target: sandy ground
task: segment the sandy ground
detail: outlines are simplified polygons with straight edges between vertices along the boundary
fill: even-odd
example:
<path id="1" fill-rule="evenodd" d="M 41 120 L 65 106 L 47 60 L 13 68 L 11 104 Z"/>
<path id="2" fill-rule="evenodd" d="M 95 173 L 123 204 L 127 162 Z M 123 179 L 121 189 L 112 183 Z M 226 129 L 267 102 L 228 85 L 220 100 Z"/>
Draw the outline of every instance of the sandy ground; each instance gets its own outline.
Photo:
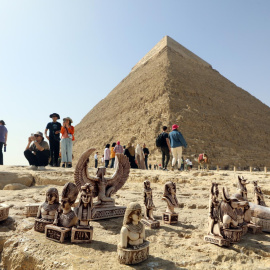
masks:
<path id="1" fill-rule="evenodd" d="M 218 171 L 201 172 L 197 170 L 186 172 L 175 172 L 131 170 L 130 177 L 122 189 L 114 196 L 118 205 L 125 205 L 133 201 L 140 202 L 143 207 L 143 181 L 147 179 L 151 181 L 154 201 L 157 209 L 154 213 L 155 217 L 161 221 L 161 228 L 156 230 L 146 229 L 147 239 L 150 243 L 150 256 L 147 261 L 134 266 L 119 265 L 117 258 L 117 246 L 123 218 L 116 218 L 91 222 L 94 229 L 93 240 L 91 244 L 60 244 L 46 239 L 44 235 L 33 230 L 34 218 L 25 218 L 23 211 L 25 204 L 43 202 L 45 197 L 45 192 L 49 187 L 56 186 L 61 193 L 64 183 L 68 181 L 73 181 L 73 169 L 53 168 L 44 172 L 31 172 L 36 185 L 20 190 L 0 190 L 0 203 L 5 203 L 11 205 L 10 214 L 7 220 L 0 223 L 0 242 L 1 260 L 0 269 L 28 269 L 101 269 L 105 268 L 114 269 L 246 269 L 270 269 L 270 234 L 263 233 L 258 235 L 248 234 L 244 236 L 241 242 L 234 244 L 229 248 L 224 248 L 204 242 L 203 237 L 207 233 L 208 221 L 208 208 L 209 190 L 213 181 L 218 182 L 220 187 L 225 186 L 229 188 L 231 194 L 236 192 L 237 175 L 243 176 L 250 180 L 258 180 L 265 195 L 266 204 L 270 205 L 270 173 L 258 172 L 246 172 Z M 171 180 L 177 183 L 177 196 L 181 207 L 175 211 L 179 214 L 179 221 L 177 225 L 164 225 L 161 220 L 162 213 L 166 207 L 165 202 L 161 200 L 165 182 Z M 6 172 L 17 174 L 23 174 L 30 173 L 23 167 L 1 166 L 0 175 Z M 253 184 L 247 185 L 249 201 L 253 202 Z M 96 169 L 89 169 L 89 173 L 94 175 Z M 108 169 L 108 175 L 112 174 L 113 170 Z"/>

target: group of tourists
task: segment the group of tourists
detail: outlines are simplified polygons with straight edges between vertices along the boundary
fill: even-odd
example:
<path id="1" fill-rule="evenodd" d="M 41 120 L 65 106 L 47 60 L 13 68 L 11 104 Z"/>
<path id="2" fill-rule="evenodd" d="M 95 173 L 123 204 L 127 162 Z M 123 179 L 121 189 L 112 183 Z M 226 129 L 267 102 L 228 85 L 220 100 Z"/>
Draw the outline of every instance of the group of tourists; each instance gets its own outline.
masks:
<path id="1" fill-rule="evenodd" d="M 116 168 L 117 166 L 117 159 L 115 159 L 115 157 L 117 153 L 126 155 L 129 159 L 130 164 L 131 168 L 138 169 L 136 168 L 143 169 L 148 169 L 148 157 L 150 153 L 148 148 L 147 148 L 145 142 L 143 145 L 143 149 L 138 143 L 136 149 L 135 148 L 133 144 L 129 143 L 128 142 L 127 146 L 122 146 L 119 141 L 112 143 L 112 147 L 110 144 L 106 144 L 104 151 L 104 153 L 101 158 L 101 162 L 103 166 L 111 168 Z M 98 156 L 98 152 L 96 152 L 94 156 L 95 166 L 97 169 L 99 160 Z"/>
<path id="2" fill-rule="evenodd" d="M 60 119 L 60 114 L 54 113 L 49 116 L 53 120 L 47 124 L 46 128 L 44 133 L 49 142 L 49 144 L 44 140 L 44 136 L 42 132 L 38 131 L 30 136 L 28 139 L 28 143 L 24 152 L 24 154 L 30 165 L 30 169 L 35 170 L 44 170 L 45 166 L 49 165 L 55 167 L 59 167 L 61 162 L 63 168 L 72 168 L 72 149 L 74 138 L 74 127 L 71 125 L 73 121 L 69 116 L 63 119 L 63 125 L 56 121 Z M 61 154 L 60 152 L 60 141 L 61 143 Z M 49 135 L 46 134 L 49 130 Z M 61 155 L 61 160 L 59 157 Z"/>
<path id="3" fill-rule="evenodd" d="M 179 131 L 178 130 L 179 126 L 175 124 L 173 125 L 172 126 L 172 130 L 169 134 L 167 126 L 163 126 L 161 134 L 157 137 L 156 142 L 156 146 L 161 148 L 162 156 L 162 169 L 166 171 L 168 171 L 167 167 L 170 159 L 170 154 L 171 152 L 173 157 L 172 160 L 172 170 L 174 170 L 174 167 L 177 162 L 177 167 L 179 171 L 181 171 L 182 157 L 182 147 L 187 147 L 187 144 L 181 132 Z M 192 167 L 192 162 L 191 165 Z"/>
<path id="4" fill-rule="evenodd" d="M 49 116 L 53 120 L 48 123 L 44 133 L 49 142 L 44 141 L 44 137 L 42 132 L 38 131 L 32 134 L 28 139 L 28 142 L 24 154 L 30 165 L 30 169 L 36 170 L 37 169 L 44 170 L 47 165 L 55 167 L 59 167 L 61 163 L 63 168 L 72 168 L 72 149 L 74 138 L 74 128 L 72 125 L 73 120 L 69 117 L 64 118 L 62 126 L 58 121 L 60 118 L 59 114 L 54 113 Z M 168 166 L 170 158 L 170 154 L 172 154 L 172 168 L 173 170 L 177 162 L 177 168 L 179 171 L 183 170 L 184 162 L 182 155 L 182 148 L 188 146 L 181 132 L 178 130 L 179 126 L 175 124 L 172 126 L 172 130 L 169 134 L 167 126 L 163 126 L 162 131 L 156 139 L 156 146 L 159 147 L 162 153 L 162 167 L 160 164 L 159 168 L 168 171 Z M 126 147 L 121 145 L 119 141 L 111 143 L 113 144 L 106 144 L 102 158 L 102 164 L 107 168 L 117 168 L 117 160 L 115 156 L 117 153 L 126 155 L 129 159 L 131 168 L 148 169 L 148 159 L 150 152 L 144 143 L 142 148 L 138 143 L 135 150 L 133 143 L 128 143 Z M 8 132 L 4 120 L 0 120 L 0 165 L 3 165 L 3 146 L 5 151 L 7 144 L 7 136 Z M 98 168 L 98 152 L 96 152 L 94 157 L 95 161 L 95 167 Z M 192 168 L 192 163 L 188 158 L 185 162 L 188 169 Z M 61 153 L 60 150 L 60 144 L 61 146 Z"/>

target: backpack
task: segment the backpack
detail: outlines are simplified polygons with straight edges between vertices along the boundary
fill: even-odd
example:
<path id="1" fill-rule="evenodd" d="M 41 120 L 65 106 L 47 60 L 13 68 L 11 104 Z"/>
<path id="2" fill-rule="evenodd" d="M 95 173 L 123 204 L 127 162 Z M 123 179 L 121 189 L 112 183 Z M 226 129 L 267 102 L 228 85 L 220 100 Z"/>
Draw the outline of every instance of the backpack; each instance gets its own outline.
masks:
<path id="1" fill-rule="evenodd" d="M 158 135 L 156 139 L 156 145 L 157 147 L 161 147 L 166 145 L 166 141 L 163 135 L 163 133 L 162 133 Z"/>

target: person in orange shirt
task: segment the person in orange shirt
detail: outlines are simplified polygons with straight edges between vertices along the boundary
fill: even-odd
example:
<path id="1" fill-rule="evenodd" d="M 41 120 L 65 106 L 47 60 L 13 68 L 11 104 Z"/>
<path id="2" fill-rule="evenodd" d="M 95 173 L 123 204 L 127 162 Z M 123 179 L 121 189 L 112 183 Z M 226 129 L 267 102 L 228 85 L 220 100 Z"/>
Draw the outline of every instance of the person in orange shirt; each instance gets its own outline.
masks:
<path id="1" fill-rule="evenodd" d="M 111 149 L 110 150 L 111 154 L 110 155 L 111 163 L 110 168 L 114 168 L 115 158 L 115 152 L 113 151 L 115 146 L 116 146 L 116 145 L 115 141 L 112 145 Z"/>
<path id="2" fill-rule="evenodd" d="M 62 139 L 61 140 L 61 155 L 62 167 L 65 168 L 71 168 L 72 166 L 72 145 L 73 147 L 72 141 L 74 141 L 74 127 L 70 124 L 73 122 L 71 118 L 69 117 L 67 117 L 63 119 L 63 124 L 61 128 Z"/>

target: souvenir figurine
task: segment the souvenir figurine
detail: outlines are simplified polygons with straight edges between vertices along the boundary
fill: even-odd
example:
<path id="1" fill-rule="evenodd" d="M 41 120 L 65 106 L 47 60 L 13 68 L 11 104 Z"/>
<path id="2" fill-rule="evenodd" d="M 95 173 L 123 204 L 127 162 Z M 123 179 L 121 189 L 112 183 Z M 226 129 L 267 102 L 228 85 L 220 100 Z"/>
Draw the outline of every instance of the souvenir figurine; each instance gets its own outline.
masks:
<path id="1" fill-rule="evenodd" d="M 60 205 L 59 203 L 59 199 L 58 190 L 55 188 L 49 188 L 46 194 L 46 198 L 45 202 L 41 205 L 39 206 L 37 216 L 35 220 L 34 230 L 40 232 L 45 232 L 45 226 L 49 224 L 52 224 L 54 220 L 55 214 Z"/>
<path id="2" fill-rule="evenodd" d="M 94 227 L 90 226 L 91 214 L 93 203 L 92 196 L 92 192 L 94 188 L 90 183 L 88 183 L 81 187 L 81 195 L 78 207 L 75 208 L 74 211 L 78 219 L 76 227 L 72 228 L 71 242 L 78 243 L 87 243 L 91 242 L 93 234 L 93 228 Z"/>
<path id="3" fill-rule="evenodd" d="M 9 208 L 11 207 L 3 203 L 1 203 L 0 206 L 0 222 L 5 220 L 7 219 L 9 214 Z"/>
<path id="4" fill-rule="evenodd" d="M 149 180 L 145 180 L 144 183 L 144 196 L 145 214 L 143 219 L 142 217 L 142 223 L 144 223 L 144 224 L 152 229 L 152 228 L 156 228 L 160 227 L 160 222 L 154 219 L 153 212 L 155 208 L 155 206 L 153 202 L 152 194 L 152 190 L 150 186 L 150 182 Z"/>
<path id="5" fill-rule="evenodd" d="M 149 242 L 145 240 L 145 231 L 144 224 L 140 221 L 142 217 L 142 210 L 140 204 L 132 202 L 127 207 L 124 217 L 123 225 L 120 234 L 120 240 L 117 251 L 118 255 L 118 259 L 121 264 L 136 264 L 141 262 L 147 259 L 149 255 Z"/>
<path id="6" fill-rule="evenodd" d="M 258 186 L 258 181 L 253 181 L 254 187 L 254 203 L 258 205 L 265 206 L 266 208 L 266 206 L 263 193 L 260 186 Z"/>
<path id="7" fill-rule="evenodd" d="M 174 182 L 170 181 L 166 183 L 165 184 L 164 189 L 164 193 L 162 199 L 163 200 L 167 202 L 167 208 L 165 212 L 164 214 L 163 212 L 163 219 L 164 223 L 170 224 L 174 224 L 178 222 L 178 214 L 174 212 L 174 208 L 177 207 L 179 207 L 178 201 L 176 197 L 176 185 Z"/>
<path id="8" fill-rule="evenodd" d="M 130 169 L 130 165 L 128 157 L 127 157 L 122 154 L 116 154 L 116 158 L 118 161 L 116 170 L 112 177 L 105 178 L 106 171 L 106 167 L 100 167 L 98 168 L 96 177 L 89 176 L 88 171 L 88 167 L 89 157 L 96 149 L 89 149 L 83 153 L 78 162 L 75 170 L 74 177 L 77 187 L 81 192 L 81 187 L 85 185 L 86 183 L 90 183 L 93 187 L 92 194 L 93 198 L 97 197 L 98 201 L 95 203 L 93 205 L 91 220 L 104 219 L 114 217 L 124 216 L 125 211 L 126 207 L 120 206 L 115 206 L 115 200 L 111 196 L 115 193 L 124 185 L 128 178 Z"/>
<path id="9" fill-rule="evenodd" d="M 61 205 L 55 215 L 55 219 L 54 220 L 53 225 L 47 225 L 45 228 L 45 234 L 48 239 L 63 243 L 65 240 L 69 240 L 71 235 L 71 227 L 72 227 L 77 224 L 77 217 L 74 212 L 71 208 L 74 204 L 78 194 L 79 193 L 77 188 L 75 184 L 73 183 L 66 183 L 64 187 L 62 192 Z"/>
<path id="10" fill-rule="evenodd" d="M 208 235 L 204 236 L 204 240 L 211 243 L 216 244 L 220 246 L 229 246 L 230 244 L 230 240 L 225 239 L 221 233 L 220 223 L 219 210 L 220 202 L 218 197 L 219 195 L 218 184 L 216 183 L 212 183 L 211 192 L 209 202 L 209 224 Z"/>

